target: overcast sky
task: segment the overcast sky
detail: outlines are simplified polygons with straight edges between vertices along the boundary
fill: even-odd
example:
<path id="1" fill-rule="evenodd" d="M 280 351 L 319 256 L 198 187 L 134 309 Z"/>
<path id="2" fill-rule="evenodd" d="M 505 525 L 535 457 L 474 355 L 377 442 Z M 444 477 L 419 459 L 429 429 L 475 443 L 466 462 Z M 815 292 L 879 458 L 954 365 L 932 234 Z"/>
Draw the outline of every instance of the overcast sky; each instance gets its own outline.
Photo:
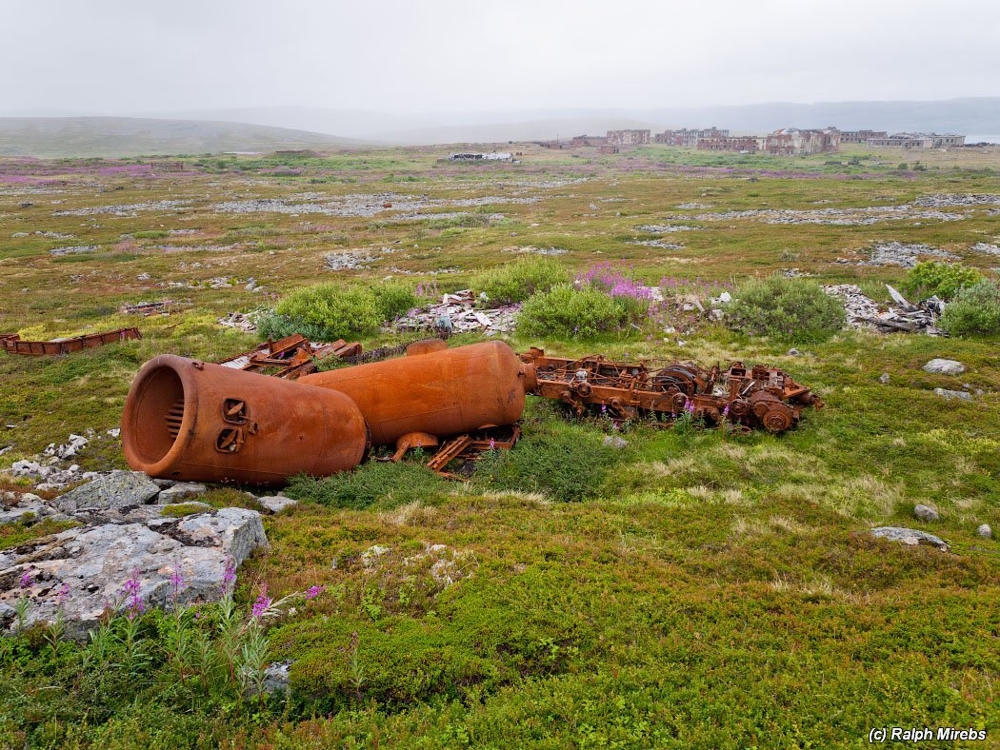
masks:
<path id="1" fill-rule="evenodd" d="M 1000 3 L 995 0 L 843 0 L 821 3 L 810 0 L 684 0 L 362 0 L 0 0 L 0 114 L 135 114 L 202 109 L 290 105 L 401 113 L 580 108 L 677 107 L 783 101 L 801 102 L 920 99 L 1000 95 Z"/>

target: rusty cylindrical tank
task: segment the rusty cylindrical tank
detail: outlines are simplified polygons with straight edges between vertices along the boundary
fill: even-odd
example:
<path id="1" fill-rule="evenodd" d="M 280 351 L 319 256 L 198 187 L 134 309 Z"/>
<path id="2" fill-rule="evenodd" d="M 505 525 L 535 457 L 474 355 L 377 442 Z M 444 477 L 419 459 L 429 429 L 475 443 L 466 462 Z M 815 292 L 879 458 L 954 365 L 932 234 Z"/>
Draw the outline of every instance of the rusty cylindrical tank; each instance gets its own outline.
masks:
<path id="1" fill-rule="evenodd" d="M 441 343 L 414 344 L 403 358 L 306 375 L 297 382 L 340 391 L 353 399 L 360 409 L 369 428 L 373 445 L 389 445 L 410 434 L 423 433 L 439 437 L 471 432 L 484 427 L 511 425 L 520 418 L 524 407 L 526 391 L 535 386 L 534 365 L 522 363 L 506 343 L 494 341 L 441 350 Z"/>
<path id="2" fill-rule="evenodd" d="M 161 355 L 146 363 L 135 378 L 125 403 L 121 433 L 126 460 L 132 468 L 160 478 L 194 481 L 234 481 L 269 485 L 280 484 L 298 472 L 322 476 L 353 468 L 360 462 L 368 444 L 363 416 L 351 399 L 338 392 L 169 355 Z"/>

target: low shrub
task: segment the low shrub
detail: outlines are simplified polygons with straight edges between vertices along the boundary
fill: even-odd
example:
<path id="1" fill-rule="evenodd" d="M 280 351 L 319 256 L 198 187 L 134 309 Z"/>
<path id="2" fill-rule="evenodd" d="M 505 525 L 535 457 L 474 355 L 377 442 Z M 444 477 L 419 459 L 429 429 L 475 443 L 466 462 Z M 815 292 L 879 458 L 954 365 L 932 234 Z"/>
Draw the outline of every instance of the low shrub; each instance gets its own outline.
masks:
<path id="1" fill-rule="evenodd" d="M 1000 334 L 1000 285 L 989 280 L 983 279 L 978 282 L 960 289 L 952 302 L 947 305 L 940 320 L 941 327 L 950 334 L 955 336 L 994 335 Z"/>
<path id="2" fill-rule="evenodd" d="M 262 338 L 275 339 L 299 332 L 314 340 L 327 341 L 375 333 L 383 323 L 404 313 L 416 305 L 416 297 L 407 285 L 389 282 L 370 289 L 359 285 L 344 286 L 328 283 L 299 289 L 284 298 L 273 311 L 260 314 L 258 320 L 258 333 Z"/>
<path id="3" fill-rule="evenodd" d="M 517 491 L 542 493 L 555 500 L 566 502 L 587 500 L 598 496 L 603 488 L 608 471 L 621 459 L 622 451 L 604 445 L 602 436 L 592 431 L 573 428 L 564 428 L 550 431 L 538 430 L 520 441 L 513 450 L 488 452 L 481 457 L 476 468 L 475 483 L 485 491 Z"/>
<path id="4" fill-rule="evenodd" d="M 295 499 L 315 502 L 327 506 L 360 510 L 376 504 L 382 510 L 387 510 L 418 501 L 424 502 L 442 493 L 445 488 L 444 481 L 429 469 L 423 466 L 406 462 L 394 463 L 371 461 L 354 470 L 323 478 L 316 478 L 303 475 L 294 478 L 287 489 L 287 494 Z"/>
<path id="5" fill-rule="evenodd" d="M 392 281 L 380 283 L 374 290 L 377 308 L 383 322 L 393 320 L 403 315 L 418 305 L 418 301 L 413 288 L 408 284 Z"/>
<path id="6" fill-rule="evenodd" d="M 950 300 L 964 287 L 971 286 L 984 278 L 982 274 L 975 269 L 956 264 L 951 264 L 934 261 L 924 261 L 916 264 L 908 273 L 902 285 L 904 291 L 908 294 L 917 296 L 922 299 L 935 295 L 945 300 Z"/>
<path id="7" fill-rule="evenodd" d="M 486 295 L 492 305 L 506 305 L 525 301 L 534 294 L 548 291 L 556 285 L 570 281 L 568 271 L 557 261 L 551 258 L 531 256 L 521 258 L 497 268 L 479 274 L 474 280 L 473 287 Z"/>
<path id="8" fill-rule="evenodd" d="M 594 288 L 578 289 L 569 284 L 563 284 L 533 296 L 525 302 L 518 317 L 518 329 L 520 333 L 530 336 L 558 337 L 572 339 L 589 339 L 622 331 L 641 314 L 640 310 L 626 299 L 613 298 Z"/>
<path id="9" fill-rule="evenodd" d="M 784 342 L 803 344 L 823 342 L 842 328 L 845 322 L 845 313 L 841 302 L 824 292 L 820 285 L 813 281 L 774 275 L 763 279 L 750 280 L 738 289 L 737 298 L 729 310 L 728 323 L 732 329 L 750 335 L 769 336 Z"/>

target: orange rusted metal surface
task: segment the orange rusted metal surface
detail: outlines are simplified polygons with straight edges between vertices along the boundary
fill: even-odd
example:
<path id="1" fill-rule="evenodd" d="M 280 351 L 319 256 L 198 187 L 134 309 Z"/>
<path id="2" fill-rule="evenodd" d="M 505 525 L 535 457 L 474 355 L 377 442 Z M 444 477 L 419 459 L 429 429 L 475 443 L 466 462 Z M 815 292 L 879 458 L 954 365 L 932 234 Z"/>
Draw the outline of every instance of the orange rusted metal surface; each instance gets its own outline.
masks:
<path id="1" fill-rule="evenodd" d="M 60 355 L 97 347 L 111 343 L 142 338 L 140 331 L 136 327 L 119 329 L 114 331 L 92 334 L 72 338 L 49 341 L 21 341 L 18 334 L 6 334 L 0 335 L 0 345 L 7 352 L 13 354 L 41 356 L 46 355 Z"/>
<path id="2" fill-rule="evenodd" d="M 297 333 L 280 340 L 265 342 L 254 349 L 218 362 L 222 366 L 233 369 L 269 374 L 279 378 L 291 380 L 316 371 L 318 361 L 330 356 L 344 358 L 360 356 L 362 348 L 360 342 L 348 343 L 343 340 L 325 344 L 310 343 L 302 334 Z"/>
<path id="3" fill-rule="evenodd" d="M 522 434 L 518 424 L 505 428 L 490 428 L 474 434 L 464 434 L 453 438 L 444 443 L 431 459 L 427 462 L 427 466 L 441 476 L 452 479 L 465 479 L 466 477 L 447 472 L 446 467 L 453 460 L 472 461 L 478 459 L 481 454 L 489 450 L 511 450 Z"/>
<path id="4" fill-rule="evenodd" d="M 823 403 L 810 389 L 797 383 L 781 370 L 760 365 L 749 369 L 738 361 L 722 372 L 717 365 L 709 370 L 692 363 L 676 363 L 653 368 L 645 362 L 630 364 L 607 361 L 603 356 L 592 356 L 575 360 L 545 356 L 544 350 L 533 348 L 521 358 L 535 367 L 536 386 L 531 390 L 532 394 L 562 401 L 581 415 L 590 407 L 599 406 L 615 420 L 628 420 L 642 413 L 655 413 L 673 418 L 686 411 L 711 426 L 725 423 L 743 429 L 763 428 L 776 434 L 797 425 L 803 407 L 821 408 Z"/>
<path id="5" fill-rule="evenodd" d="M 408 357 L 307 375 L 298 382 L 341 391 L 355 401 L 365 418 L 374 445 L 400 445 L 409 434 L 422 433 L 442 437 L 474 432 L 487 427 L 511 425 L 521 417 L 527 392 L 535 385 L 533 365 L 521 362 L 506 343 L 494 341 L 442 350 L 437 343 L 410 347 Z"/>
<path id="6" fill-rule="evenodd" d="M 233 481 L 269 485 L 280 484 L 297 473 L 324 476 L 355 467 L 362 459 L 368 444 L 363 416 L 352 400 L 338 391 L 295 383 L 171 355 L 161 355 L 146 363 L 135 378 L 125 404 L 121 432 L 126 460 L 133 469 L 158 477 L 180 480 L 220 482 Z"/>

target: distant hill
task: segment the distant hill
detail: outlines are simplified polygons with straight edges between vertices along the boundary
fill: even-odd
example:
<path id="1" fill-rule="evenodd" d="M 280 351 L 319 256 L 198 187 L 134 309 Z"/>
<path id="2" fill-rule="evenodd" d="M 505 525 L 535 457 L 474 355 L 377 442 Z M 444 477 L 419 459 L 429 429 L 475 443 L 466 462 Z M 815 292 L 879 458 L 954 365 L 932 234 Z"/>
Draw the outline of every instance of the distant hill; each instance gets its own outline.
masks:
<path id="1" fill-rule="evenodd" d="M 110 117 L 59 117 L 55 118 L 0 118 L 0 156 L 76 157 L 109 157 L 217 153 L 233 151 L 258 152 L 304 149 L 325 150 L 365 145 L 359 141 L 313 132 L 243 123 L 230 122 Z"/>

